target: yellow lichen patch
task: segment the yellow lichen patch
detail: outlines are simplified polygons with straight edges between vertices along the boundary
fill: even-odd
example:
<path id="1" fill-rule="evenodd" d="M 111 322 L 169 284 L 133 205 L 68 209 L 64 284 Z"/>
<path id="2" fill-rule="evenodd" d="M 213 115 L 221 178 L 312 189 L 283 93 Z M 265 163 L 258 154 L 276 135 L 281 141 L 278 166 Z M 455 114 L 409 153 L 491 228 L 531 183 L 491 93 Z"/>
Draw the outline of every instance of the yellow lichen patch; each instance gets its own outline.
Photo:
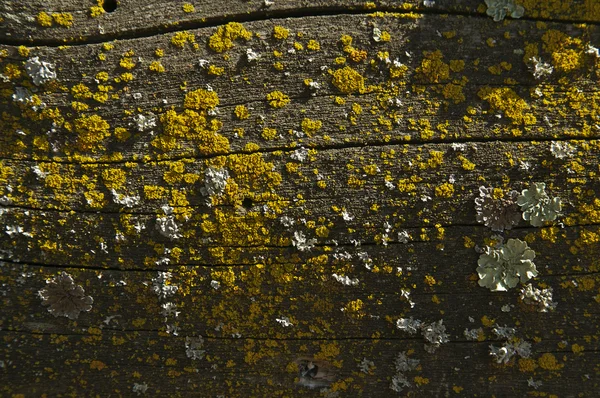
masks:
<path id="1" fill-rule="evenodd" d="M 51 16 L 45 12 L 41 12 L 37 15 L 36 19 L 38 24 L 43 27 L 51 27 L 53 23 L 53 20 Z"/>
<path id="2" fill-rule="evenodd" d="M 437 50 L 432 52 L 428 51 L 424 52 L 424 58 L 418 68 L 417 66 L 416 72 L 422 81 L 430 83 L 438 83 L 448 79 L 450 74 L 450 66 L 442 61 L 443 57 L 441 51 Z"/>
<path id="3" fill-rule="evenodd" d="M 319 120 L 315 120 L 308 118 L 304 118 L 301 123 L 301 127 L 303 132 L 308 136 L 311 137 L 312 135 L 320 130 L 322 126 L 322 122 Z"/>
<path id="4" fill-rule="evenodd" d="M 365 93 L 365 84 L 364 77 L 360 73 L 348 66 L 340 69 L 335 70 L 332 75 L 333 75 L 332 83 L 336 88 L 342 92 L 347 94 L 358 93 Z"/>
<path id="5" fill-rule="evenodd" d="M 517 95 L 512 89 L 505 87 L 486 87 L 479 90 L 478 96 L 489 103 L 492 110 L 498 110 L 503 111 L 506 116 L 512 120 L 514 124 L 521 124 L 530 125 L 534 124 L 538 121 L 533 114 L 527 112 L 530 108 L 526 101 Z"/>
<path id="6" fill-rule="evenodd" d="M 209 75 L 218 76 L 222 74 L 223 74 L 225 69 L 223 67 L 219 67 L 215 65 L 211 65 L 207 68 L 207 72 Z"/>
<path id="7" fill-rule="evenodd" d="M 127 69 L 129 70 L 134 68 L 136 65 L 135 61 L 130 57 L 123 57 L 122 59 L 121 57 L 119 64 L 122 68 Z"/>
<path id="8" fill-rule="evenodd" d="M 61 26 L 69 28 L 73 25 L 73 17 L 71 13 L 53 13 L 52 16 L 54 22 Z"/>
<path id="9" fill-rule="evenodd" d="M 315 51 L 321 50 L 320 49 L 320 43 L 314 40 L 309 40 L 309 41 L 306 46 L 308 50 Z"/>
<path id="10" fill-rule="evenodd" d="M 92 97 L 92 94 L 89 88 L 82 83 L 79 83 L 71 88 L 71 93 L 75 99 L 88 99 Z"/>
<path id="11" fill-rule="evenodd" d="M 224 26 L 220 26 L 214 34 L 209 39 L 208 45 L 213 50 L 220 53 L 233 48 L 234 43 L 233 42 L 238 39 L 250 40 L 252 36 L 251 32 L 245 29 L 242 24 L 235 22 L 231 22 Z"/>
<path id="12" fill-rule="evenodd" d="M 103 170 L 102 175 L 105 186 L 109 189 L 114 189 L 118 190 L 118 189 L 122 188 L 125 183 L 126 179 L 126 174 L 124 170 L 115 168 L 110 168 Z"/>
<path id="13" fill-rule="evenodd" d="M 261 134 L 262 137 L 267 140 L 273 140 L 277 138 L 278 137 L 278 133 L 276 129 L 272 128 L 264 128 Z"/>
<path id="14" fill-rule="evenodd" d="M 193 4 L 188 3 L 184 3 L 182 6 L 182 10 L 187 13 L 191 13 L 195 11 L 195 6 L 194 8 Z"/>
<path id="15" fill-rule="evenodd" d="M 560 364 L 552 353 L 545 353 L 538 359 L 538 363 L 541 368 L 547 370 L 552 370 L 554 371 L 562 369 L 564 366 L 564 364 Z"/>
<path id="16" fill-rule="evenodd" d="M 76 144 L 78 149 L 82 151 L 94 151 L 103 148 L 102 143 L 104 139 L 110 136 L 109 125 L 103 118 L 97 115 L 84 115 L 74 120 L 74 129 L 77 136 Z"/>
<path id="17" fill-rule="evenodd" d="M 435 195 L 438 197 L 449 198 L 453 196 L 454 192 L 454 186 L 450 183 L 444 183 L 434 188 L 436 189 L 435 190 Z"/>
<path id="18" fill-rule="evenodd" d="M 149 70 L 154 72 L 161 73 L 165 72 L 165 69 L 163 65 L 158 61 L 152 61 L 148 68 Z"/>
<path id="19" fill-rule="evenodd" d="M 582 41 L 578 38 L 571 37 L 562 32 L 550 29 L 542 36 L 543 48 L 544 50 L 551 54 L 552 61 L 552 65 L 559 71 L 567 73 L 573 71 L 582 67 L 584 63 L 584 54 Z"/>
<path id="20" fill-rule="evenodd" d="M 204 111 L 213 109 L 220 104 L 217 93 L 213 91 L 209 91 L 204 89 L 196 89 L 198 90 L 191 91 L 186 94 L 184 101 L 184 107 L 189 109 L 202 110 Z"/>
<path id="21" fill-rule="evenodd" d="M 191 45 L 195 44 L 195 38 L 194 34 L 186 31 L 180 31 L 182 32 L 178 32 L 173 35 L 170 41 L 173 46 L 180 48 L 184 48 L 185 44 L 188 43 Z"/>
<path id="22" fill-rule="evenodd" d="M 281 108 L 285 106 L 291 102 L 290 98 L 285 94 L 280 91 L 274 91 L 266 95 L 267 102 L 268 101 L 269 101 L 269 105 L 274 108 Z"/>
<path id="23" fill-rule="evenodd" d="M 538 366 L 537 362 L 535 360 L 527 358 L 520 358 L 518 362 L 519 366 L 519 370 L 522 372 L 533 372 Z"/>
<path id="24" fill-rule="evenodd" d="M 283 40 L 287 39 L 289 34 L 289 30 L 281 26 L 274 26 L 273 31 L 273 37 L 276 39 Z"/>
<path id="25" fill-rule="evenodd" d="M 237 118 L 241 120 L 247 119 L 249 116 L 249 111 L 247 107 L 243 105 L 237 105 L 235 108 L 234 113 Z"/>

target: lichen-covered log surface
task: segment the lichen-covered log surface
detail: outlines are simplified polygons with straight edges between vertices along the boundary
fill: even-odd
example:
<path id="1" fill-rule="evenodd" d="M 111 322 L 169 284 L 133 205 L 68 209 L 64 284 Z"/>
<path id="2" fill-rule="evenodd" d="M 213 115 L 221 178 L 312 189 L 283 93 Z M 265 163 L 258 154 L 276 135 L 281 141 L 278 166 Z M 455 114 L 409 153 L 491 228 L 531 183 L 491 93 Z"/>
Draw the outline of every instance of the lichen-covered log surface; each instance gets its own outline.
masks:
<path id="1" fill-rule="evenodd" d="M 0 337 L 0 397 L 127 396 L 268 397 L 490 396 L 593 397 L 600 388 L 600 166 L 600 58 L 599 1 L 477 0 L 417 1 L 177 1 L 7 0 L 0 3 Z"/>

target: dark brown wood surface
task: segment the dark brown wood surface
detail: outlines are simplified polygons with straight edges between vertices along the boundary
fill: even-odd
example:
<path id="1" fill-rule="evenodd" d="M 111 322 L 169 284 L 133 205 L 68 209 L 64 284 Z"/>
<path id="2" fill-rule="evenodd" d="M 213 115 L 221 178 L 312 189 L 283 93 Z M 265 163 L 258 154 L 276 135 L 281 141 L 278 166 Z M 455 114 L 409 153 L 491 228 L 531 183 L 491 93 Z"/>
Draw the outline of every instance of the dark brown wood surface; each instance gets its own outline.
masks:
<path id="1" fill-rule="evenodd" d="M 322 1 L 120 1 L 114 11 L 102 12 L 111 2 L 37 1 L 0 3 L 0 336 L 0 396 L 192 396 L 205 397 L 340 396 L 489 396 L 594 397 L 599 389 L 600 236 L 599 89 L 600 4 L 594 1 L 515 1 L 526 9 L 523 18 L 493 22 L 483 1 L 388 2 Z M 534 250 L 538 276 L 529 281 L 537 288 L 552 288 L 556 310 L 541 313 L 518 297 L 523 285 L 498 293 L 478 285 L 477 265 L 483 248 L 501 240 L 522 239 Z M 536 228 L 523 219 L 511 230 L 497 233 L 477 221 L 474 201 L 481 186 L 521 192 L 539 181 L 563 203 L 560 217 Z M 92 308 L 73 319 L 53 316 L 43 304 L 44 287 L 64 271 L 93 298 Z M 411 317 L 427 324 L 443 320 L 449 340 L 432 352 L 420 333 L 413 336 L 395 327 L 398 319 Z M 504 326 L 516 329 L 514 341 L 531 343 L 531 354 L 499 364 L 489 350 L 506 342 L 492 330 Z M 391 390 L 399 352 L 420 361 L 418 367 L 401 373 L 410 384 L 399 393 Z M 53 66 L 57 76 L 37 86 L 27 68 L 35 57 Z M 226 169 L 229 177 L 224 191 L 206 195 L 205 174 Z M 160 272 L 170 272 L 174 294 L 164 297 L 154 292 Z M 193 358 L 185 343 L 203 337 L 202 358 Z M 552 73 L 535 77 L 533 56 L 552 67 Z M 319 367 L 318 377 L 302 377 L 303 365 L 311 361 Z M 178 230 L 170 237 L 158 229 L 169 216 Z M 465 329 L 482 329 L 475 342 L 464 336 Z M 565 157 L 557 156 L 556 145 L 573 148 Z M 177 313 L 163 314 L 166 303 L 175 304 Z M 309 242 L 303 248 L 299 233 Z"/>

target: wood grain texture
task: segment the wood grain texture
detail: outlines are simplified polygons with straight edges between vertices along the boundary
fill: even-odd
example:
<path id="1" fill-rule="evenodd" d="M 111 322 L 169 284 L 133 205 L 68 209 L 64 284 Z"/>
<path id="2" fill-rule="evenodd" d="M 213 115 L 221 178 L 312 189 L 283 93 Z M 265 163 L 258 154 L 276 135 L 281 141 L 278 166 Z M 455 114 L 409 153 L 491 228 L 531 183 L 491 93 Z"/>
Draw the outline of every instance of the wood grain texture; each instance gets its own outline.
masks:
<path id="1" fill-rule="evenodd" d="M 468 0 L 423 4 L 276 1 L 266 8 L 264 2 L 193 3 L 195 12 L 183 12 L 183 2 L 120 1 L 116 11 L 89 18 L 91 2 L 4 2 L 0 52 L 0 295 L 1 303 L 0 396 L 197 396 L 201 397 L 326 396 L 593 396 L 600 384 L 599 329 L 600 278 L 599 79 L 600 58 L 593 53 L 600 40 L 596 22 L 596 2 L 518 2 L 526 6 L 525 18 L 494 23 L 480 2 Z M 542 313 L 519 297 L 521 285 L 502 293 L 478 286 L 477 264 L 484 246 L 520 238 L 535 252 L 538 276 L 530 281 L 538 288 L 552 288 L 556 310 Z M 495 194 L 526 190 L 535 182 L 545 182 L 547 193 L 562 200 L 560 218 L 536 228 L 524 220 L 501 234 L 477 222 L 474 201 L 481 186 L 498 188 Z M 41 294 L 64 271 L 95 300 L 76 320 L 50 314 Z M 449 340 L 433 351 L 422 335 L 398 330 L 396 320 L 411 317 L 428 324 L 443 320 Z M 499 364 L 489 351 L 506 343 L 493 328 L 515 327 L 514 343 L 531 343 L 531 354 Z M 403 352 L 421 364 L 400 374 L 411 384 L 399 394 L 391 390 L 397 355 Z M 56 77 L 36 86 L 27 68 L 35 57 L 54 66 Z M 536 77 L 533 56 L 553 67 L 552 73 Z M 73 26 L 61 28 L 53 14 L 72 13 Z M 42 10 L 54 21 L 43 29 L 35 19 Z M 210 184 L 225 169 L 228 177 L 222 190 Z M 195 353 L 190 352 L 190 337 L 203 337 Z M 482 328 L 475 340 L 468 340 L 464 330 Z M 159 281 L 162 272 L 171 272 L 167 282 Z M 171 295 L 156 292 L 176 285 Z"/>
<path id="2" fill-rule="evenodd" d="M 74 1 L 56 0 L 35 0 L 24 2 L 8 0 L 0 3 L 0 42 L 27 45 L 98 42 L 109 40 L 153 35 L 159 32 L 169 32 L 197 27 L 214 26 L 231 21 L 247 21 L 285 17 L 301 17 L 309 15 L 327 15 L 382 11 L 387 12 L 441 14 L 447 13 L 480 16 L 486 16 L 485 2 L 476 0 L 441 0 L 428 2 L 427 7 L 421 0 L 412 0 L 401 2 L 390 0 L 367 2 L 352 0 L 318 0 L 314 1 L 298 0 L 235 0 L 224 3 L 212 0 L 207 1 L 127 0 L 111 1 L 78 0 Z M 526 12 L 522 18 L 536 20 L 559 20 L 572 22 L 595 23 L 600 22 L 600 6 L 594 0 L 552 1 L 522 0 L 515 3 L 524 5 Z"/>

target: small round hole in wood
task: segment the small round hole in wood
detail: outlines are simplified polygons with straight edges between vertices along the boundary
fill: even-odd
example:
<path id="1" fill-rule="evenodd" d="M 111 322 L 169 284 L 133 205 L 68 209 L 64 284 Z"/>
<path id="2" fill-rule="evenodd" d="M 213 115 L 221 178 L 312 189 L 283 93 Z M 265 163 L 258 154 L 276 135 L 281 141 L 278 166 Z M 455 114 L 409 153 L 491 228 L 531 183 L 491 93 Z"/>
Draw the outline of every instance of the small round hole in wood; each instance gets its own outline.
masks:
<path id="1" fill-rule="evenodd" d="M 248 198 L 245 198 L 242 202 L 242 206 L 247 210 L 251 209 L 253 205 L 253 203 L 252 199 Z"/>
<path id="2" fill-rule="evenodd" d="M 104 0 L 102 4 L 103 9 L 107 12 L 110 13 L 115 11 L 117 7 L 117 0 Z"/>

